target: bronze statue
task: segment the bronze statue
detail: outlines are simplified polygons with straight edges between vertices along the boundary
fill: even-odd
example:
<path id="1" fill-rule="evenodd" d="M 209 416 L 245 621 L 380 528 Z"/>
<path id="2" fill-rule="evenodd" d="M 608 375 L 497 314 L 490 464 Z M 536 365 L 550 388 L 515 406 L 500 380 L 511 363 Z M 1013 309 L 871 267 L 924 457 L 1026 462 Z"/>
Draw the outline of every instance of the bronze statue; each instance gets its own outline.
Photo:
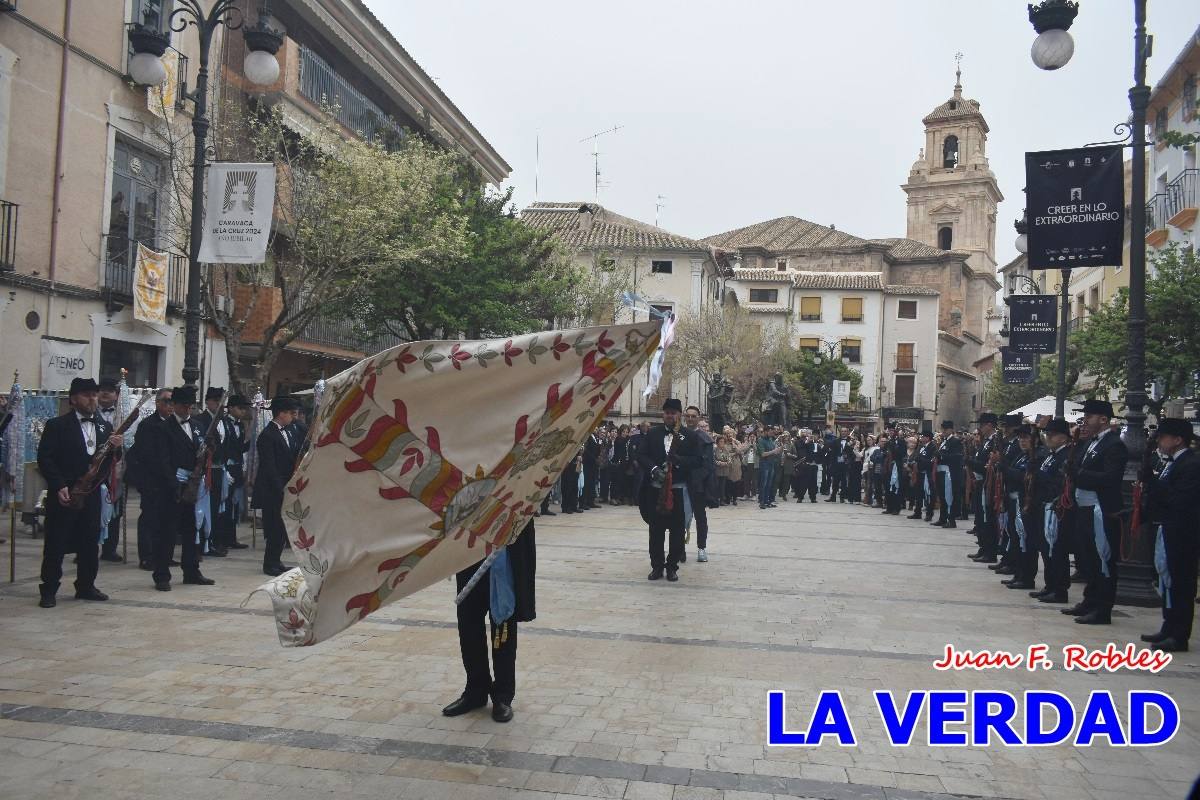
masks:
<path id="1" fill-rule="evenodd" d="M 788 389 L 784 383 L 782 374 L 777 372 L 767 387 L 767 394 L 763 409 L 763 421 L 767 424 L 787 427 L 789 420 L 787 403 L 788 401 Z"/>

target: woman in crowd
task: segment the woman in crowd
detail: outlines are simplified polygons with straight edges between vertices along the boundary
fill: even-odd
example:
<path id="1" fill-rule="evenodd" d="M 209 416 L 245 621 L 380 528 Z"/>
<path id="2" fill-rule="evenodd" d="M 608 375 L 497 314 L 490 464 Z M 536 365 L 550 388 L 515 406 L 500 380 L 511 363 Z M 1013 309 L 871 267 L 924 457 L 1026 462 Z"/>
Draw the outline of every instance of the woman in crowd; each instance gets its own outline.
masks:
<path id="1" fill-rule="evenodd" d="M 860 481 L 864 492 L 862 503 L 867 506 L 871 506 L 875 500 L 874 483 L 872 479 L 872 457 L 878 449 L 875 436 L 868 434 L 865 439 L 860 474 Z"/>
<path id="2" fill-rule="evenodd" d="M 744 452 L 743 463 L 743 499 L 752 499 L 756 497 L 758 492 L 757 455 L 755 444 L 757 443 L 758 433 L 761 429 L 761 425 L 756 425 L 754 429 L 743 434 L 741 438 L 746 448 Z"/>
<path id="3" fill-rule="evenodd" d="M 612 454 L 608 464 L 609 480 L 612 505 L 621 505 L 631 500 L 630 486 L 631 478 L 627 471 L 630 459 L 629 444 L 629 425 L 621 425 L 618 429 L 612 444 Z"/>
<path id="4" fill-rule="evenodd" d="M 862 502 L 862 472 L 864 460 L 865 448 L 864 442 L 860 433 L 856 432 L 851 435 L 852 449 L 852 459 L 846 466 L 848 473 L 848 485 L 847 494 L 849 502 L 854 503 Z"/>

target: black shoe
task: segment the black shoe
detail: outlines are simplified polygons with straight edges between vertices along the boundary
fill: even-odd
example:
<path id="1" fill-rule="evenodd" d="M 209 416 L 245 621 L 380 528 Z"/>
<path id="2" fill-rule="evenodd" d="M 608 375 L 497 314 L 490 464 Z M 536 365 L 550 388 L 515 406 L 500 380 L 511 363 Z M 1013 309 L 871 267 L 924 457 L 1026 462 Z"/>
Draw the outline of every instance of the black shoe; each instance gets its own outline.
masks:
<path id="1" fill-rule="evenodd" d="M 929 522 L 931 526 L 938 527 L 946 527 L 948 524 L 948 520 L 941 519 L 939 520 Z"/>
<path id="2" fill-rule="evenodd" d="M 494 721 L 498 723 L 506 723 L 512 720 L 513 716 L 513 712 L 510 704 L 498 701 L 493 701 L 491 714 Z"/>
<path id="3" fill-rule="evenodd" d="M 1001 563 L 995 571 L 999 575 L 1015 575 L 1015 570 L 1011 566 L 1005 565 Z"/>
<path id="4" fill-rule="evenodd" d="M 182 578 L 182 583 L 188 585 L 215 585 L 215 580 L 206 577 L 198 571 Z"/>
<path id="5" fill-rule="evenodd" d="M 993 554 L 988 554 L 975 559 L 977 563 L 992 564 L 997 562 L 997 556 Z"/>
<path id="6" fill-rule="evenodd" d="M 54 595 L 42 595 L 38 603 L 39 607 L 47 609 L 56 607 L 56 599 Z"/>
<path id="7" fill-rule="evenodd" d="M 215 548 L 210 548 L 209 552 L 205 554 L 205 556 L 222 558 L 227 556 L 227 551 Z"/>
<path id="8" fill-rule="evenodd" d="M 1036 599 L 1040 599 L 1041 597 L 1050 595 L 1054 594 L 1053 590 L 1048 587 L 1044 587 L 1043 589 L 1035 591 L 1030 591 L 1029 596 Z"/>
<path id="9" fill-rule="evenodd" d="M 286 572 L 287 568 L 280 565 L 278 566 L 263 566 L 263 574 L 274 577 L 278 576 Z"/>
<path id="10" fill-rule="evenodd" d="M 1156 649 L 1165 652 L 1187 652 L 1189 648 L 1187 641 L 1178 639 L 1173 637 L 1168 637 L 1156 643 Z"/>
<path id="11" fill-rule="evenodd" d="M 1026 590 L 1033 588 L 1035 584 L 1031 581 L 1027 581 L 1021 580 L 1022 581 L 1006 582 L 1009 589 Z"/>
<path id="12" fill-rule="evenodd" d="M 1082 602 L 1068 609 L 1060 609 L 1061 613 L 1072 616 L 1082 616 L 1088 614 L 1090 609 Z"/>
<path id="13" fill-rule="evenodd" d="M 1049 594 L 1044 594 L 1038 597 L 1038 601 L 1042 603 L 1051 603 L 1056 604 L 1068 602 L 1068 597 L 1066 593 L 1055 593 L 1053 592 Z"/>
<path id="14" fill-rule="evenodd" d="M 1157 643 L 1169 638 L 1171 637 L 1162 631 L 1151 634 L 1144 634 L 1140 636 L 1141 641 L 1149 643 Z"/>
<path id="15" fill-rule="evenodd" d="M 830 497 L 832 498 L 829 498 L 824 502 L 833 503 L 837 502 L 836 498 Z"/>
<path id="16" fill-rule="evenodd" d="M 677 569 L 668 569 L 666 573 L 666 578 L 668 582 L 678 582 L 678 574 Z"/>
<path id="17" fill-rule="evenodd" d="M 479 699 L 472 699 L 464 692 L 459 698 L 442 709 L 443 715 L 449 717 L 459 716 L 483 707 L 487 705 L 489 699 L 485 696 Z"/>
<path id="18" fill-rule="evenodd" d="M 154 587 L 157 591 L 166 592 L 171 591 L 171 585 L 169 581 L 167 582 L 155 582 Z"/>
<path id="19" fill-rule="evenodd" d="M 1101 611 L 1097 610 L 1083 616 L 1078 617 L 1074 620 L 1077 624 L 1094 625 L 1104 625 L 1111 624 L 1111 613 L 1107 611 Z"/>
<path id="20" fill-rule="evenodd" d="M 1070 576 L 1070 583 L 1085 583 L 1087 579 L 1076 569 Z"/>
<path id="21" fill-rule="evenodd" d="M 148 561 L 139 561 L 138 568 L 145 571 L 153 571 L 154 568 L 152 562 Z"/>
<path id="22" fill-rule="evenodd" d="M 647 579 L 651 581 L 654 581 L 662 579 L 664 572 L 662 568 L 655 568 L 648 574 Z"/>
<path id="23" fill-rule="evenodd" d="M 980 558 L 984 555 L 984 551 L 980 548 L 975 552 L 967 556 L 969 559 L 974 560 Z"/>
<path id="24" fill-rule="evenodd" d="M 773 508 L 777 507 L 777 504 L 773 502 L 769 503 L 768 503 L 767 507 L 769 508 Z"/>
<path id="25" fill-rule="evenodd" d="M 922 516 L 919 512 L 915 514 L 909 515 L 907 518 L 909 519 L 918 520 L 922 518 Z"/>
<path id="26" fill-rule="evenodd" d="M 543 516 L 553 516 L 557 515 L 557 512 L 555 512 L 547 510 L 548 511 L 541 512 L 542 517 Z"/>
<path id="27" fill-rule="evenodd" d="M 249 545 L 239 542 L 235 541 L 228 544 L 228 549 L 240 550 L 241 549 L 248 549 Z"/>
<path id="28" fill-rule="evenodd" d="M 680 555 L 679 563 L 686 563 L 687 559 L 686 548 Z"/>
<path id="29" fill-rule="evenodd" d="M 948 529 L 956 529 L 957 527 L 956 521 L 952 519 L 948 521 L 942 526 Z"/>
<path id="30" fill-rule="evenodd" d="M 933 521 L 932 520 L 932 515 L 927 515 L 924 517 L 924 521 L 929 522 Z"/>
<path id="31" fill-rule="evenodd" d="M 75 598 L 79 600 L 98 601 L 107 601 L 110 597 L 94 587 L 80 591 L 76 591 Z"/>
<path id="32" fill-rule="evenodd" d="M 124 559 L 119 555 L 115 553 L 105 553 L 100 556 L 100 560 L 101 560 L 113 563 L 123 563 Z"/>

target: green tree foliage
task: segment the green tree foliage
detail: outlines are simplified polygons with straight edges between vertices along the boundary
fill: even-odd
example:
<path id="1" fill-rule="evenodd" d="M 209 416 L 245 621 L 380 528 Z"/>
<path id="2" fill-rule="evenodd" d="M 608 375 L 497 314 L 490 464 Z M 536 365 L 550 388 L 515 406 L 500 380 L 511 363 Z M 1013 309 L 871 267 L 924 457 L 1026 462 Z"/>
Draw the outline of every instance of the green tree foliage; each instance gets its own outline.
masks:
<path id="1" fill-rule="evenodd" d="M 1162 400 L 1150 402 L 1150 410 L 1156 417 L 1160 414 L 1164 399 L 1180 398 L 1200 366 L 1200 317 L 1195 306 L 1200 295 L 1200 262 L 1193 250 L 1179 248 L 1173 244 L 1153 257 L 1154 275 L 1146 280 L 1146 336 L 1145 357 L 1147 379 L 1158 383 L 1163 387 Z M 1128 292 L 1123 288 L 1112 303 L 1101 308 L 1089 318 L 1077 334 L 1072 334 L 1079 353 L 1079 367 L 1096 378 L 1098 388 L 1105 390 L 1124 390 L 1127 384 L 1128 322 Z"/>
<path id="2" fill-rule="evenodd" d="M 833 380 L 849 380 L 851 384 L 851 402 L 857 401 L 862 381 L 862 374 L 839 359 L 830 359 L 827 353 L 820 355 L 819 364 L 813 352 L 801 350 L 789 349 L 782 357 L 784 382 L 788 385 L 791 402 L 789 410 L 795 423 L 819 422 L 823 424 L 825 407 L 829 399 Z"/>

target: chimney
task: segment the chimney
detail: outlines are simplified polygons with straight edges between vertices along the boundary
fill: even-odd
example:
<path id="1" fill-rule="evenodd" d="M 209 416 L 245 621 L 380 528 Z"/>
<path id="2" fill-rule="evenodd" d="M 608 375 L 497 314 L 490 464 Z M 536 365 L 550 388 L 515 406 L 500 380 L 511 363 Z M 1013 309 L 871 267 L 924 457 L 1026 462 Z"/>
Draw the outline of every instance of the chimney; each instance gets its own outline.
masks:
<path id="1" fill-rule="evenodd" d="M 594 218 L 594 210 L 589 204 L 582 204 L 578 210 L 579 216 L 579 226 L 582 232 L 587 233 L 591 230 Z"/>

